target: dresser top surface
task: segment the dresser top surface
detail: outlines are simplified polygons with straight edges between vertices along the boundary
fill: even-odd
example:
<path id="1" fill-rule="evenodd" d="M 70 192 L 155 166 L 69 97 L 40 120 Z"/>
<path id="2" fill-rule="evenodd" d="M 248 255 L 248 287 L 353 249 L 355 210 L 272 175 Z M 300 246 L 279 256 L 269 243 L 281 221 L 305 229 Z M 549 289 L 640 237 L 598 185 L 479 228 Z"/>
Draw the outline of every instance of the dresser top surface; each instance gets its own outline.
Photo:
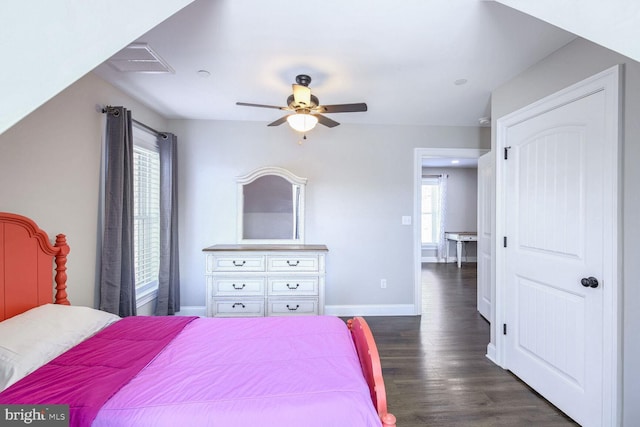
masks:
<path id="1" fill-rule="evenodd" d="M 225 251 L 223 252 L 236 251 L 254 251 L 258 252 L 273 251 L 328 251 L 327 245 L 320 245 L 316 244 L 312 245 L 304 244 L 217 244 L 203 249 L 203 251 L 208 252 Z"/>

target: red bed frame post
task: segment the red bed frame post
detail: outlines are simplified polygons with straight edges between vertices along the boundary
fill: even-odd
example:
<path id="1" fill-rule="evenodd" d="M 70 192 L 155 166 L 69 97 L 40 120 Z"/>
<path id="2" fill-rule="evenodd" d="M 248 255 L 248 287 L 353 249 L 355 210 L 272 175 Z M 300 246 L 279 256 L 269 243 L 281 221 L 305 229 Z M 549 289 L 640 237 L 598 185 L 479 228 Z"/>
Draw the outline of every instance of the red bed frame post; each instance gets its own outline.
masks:
<path id="1" fill-rule="evenodd" d="M 360 317 L 355 317 L 347 321 L 348 326 L 353 338 L 363 372 L 363 374 L 369 386 L 372 400 L 380 418 L 383 427 L 396 427 L 396 417 L 392 414 L 387 412 L 387 407 L 386 392 L 378 350 L 372 333 L 364 318 Z"/>
<path id="2" fill-rule="evenodd" d="M 56 237 L 55 247 L 59 249 L 58 253 L 55 255 L 56 273 L 54 279 L 56 283 L 55 304 L 70 305 L 67 295 L 66 288 L 67 275 L 66 270 L 67 256 L 69 253 L 70 249 L 66 241 L 66 236 L 63 234 L 58 234 Z"/>

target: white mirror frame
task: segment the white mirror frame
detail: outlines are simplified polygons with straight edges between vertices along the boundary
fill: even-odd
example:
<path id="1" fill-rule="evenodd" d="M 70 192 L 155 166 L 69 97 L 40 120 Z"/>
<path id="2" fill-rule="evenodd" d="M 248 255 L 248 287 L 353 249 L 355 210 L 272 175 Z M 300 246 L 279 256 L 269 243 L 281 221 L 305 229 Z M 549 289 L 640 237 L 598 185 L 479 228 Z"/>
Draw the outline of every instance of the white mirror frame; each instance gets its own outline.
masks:
<path id="1" fill-rule="evenodd" d="M 305 191 L 307 179 L 298 176 L 283 168 L 277 167 L 262 167 L 251 172 L 236 179 L 237 185 L 237 237 L 238 243 L 265 244 L 304 244 L 305 204 Z M 298 238 L 286 239 L 244 239 L 243 235 L 244 225 L 244 193 L 243 191 L 244 185 L 249 184 L 259 178 L 268 175 L 274 175 L 283 178 L 299 189 L 299 199 L 297 207 L 297 224 L 295 224 L 295 215 L 296 205 L 294 200 L 294 228 L 297 227 L 298 233 Z"/>

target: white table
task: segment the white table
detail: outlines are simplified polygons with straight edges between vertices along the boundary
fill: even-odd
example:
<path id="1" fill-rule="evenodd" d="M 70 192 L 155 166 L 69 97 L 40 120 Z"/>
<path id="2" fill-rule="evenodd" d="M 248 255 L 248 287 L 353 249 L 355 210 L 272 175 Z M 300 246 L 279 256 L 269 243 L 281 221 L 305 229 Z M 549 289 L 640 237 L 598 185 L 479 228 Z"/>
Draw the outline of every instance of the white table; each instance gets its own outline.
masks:
<path id="1" fill-rule="evenodd" d="M 457 242 L 456 243 L 457 264 L 459 269 L 461 266 L 462 248 L 463 243 L 470 242 L 477 242 L 477 232 L 445 232 L 445 239 L 447 240 L 446 251 L 446 256 L 445 261 L 448 262 L 449 254 L 449 247 L 448 240 Z"/>

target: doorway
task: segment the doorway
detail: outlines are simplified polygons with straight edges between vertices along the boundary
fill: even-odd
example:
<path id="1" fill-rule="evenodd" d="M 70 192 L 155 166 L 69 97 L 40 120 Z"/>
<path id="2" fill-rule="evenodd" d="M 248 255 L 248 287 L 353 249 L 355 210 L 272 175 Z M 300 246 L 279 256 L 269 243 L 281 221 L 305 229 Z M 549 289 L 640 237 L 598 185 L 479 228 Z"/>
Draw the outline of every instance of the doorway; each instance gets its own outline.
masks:
<path id="1" fill-rule="evenodd" d="M 423 167 L 426 165 L 442 167 L 444 166 L 451 167 L 451 160 L 457 160 L 464 165 L 476 165 L 479 157 L 489 151 L 480 149 L 466 149 L 452 148 L 448 149 L 438 148 L 416 148 L 414 154 L 414 239 L 414 313 L 419 316 L 422 312 L 422 298 L 423 294 L 422 285 L 422 262 L 423 258 L 422 237 L 422 218 L 421 205 L 422 189 Z"/>

